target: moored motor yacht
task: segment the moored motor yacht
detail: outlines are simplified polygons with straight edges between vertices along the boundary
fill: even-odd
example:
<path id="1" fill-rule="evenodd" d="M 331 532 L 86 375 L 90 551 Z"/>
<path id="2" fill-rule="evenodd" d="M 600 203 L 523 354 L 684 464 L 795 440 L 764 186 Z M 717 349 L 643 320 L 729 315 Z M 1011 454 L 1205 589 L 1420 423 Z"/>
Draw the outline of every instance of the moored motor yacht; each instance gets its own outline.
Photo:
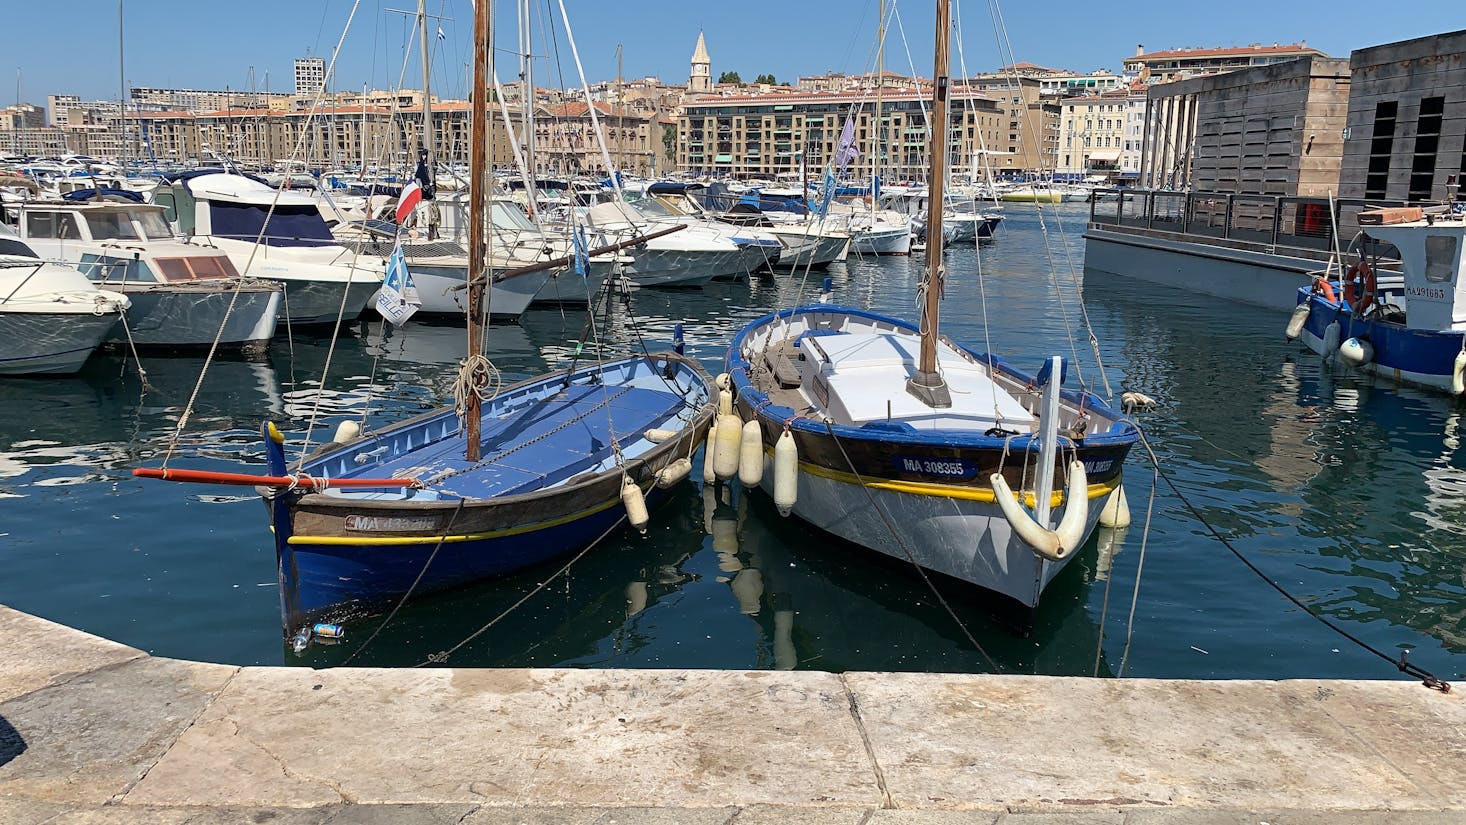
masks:
<path id="1" fill-rule="evenodd" d="M 44 261 L 7 228 L 0 227 L 0 375 L 43 374 L 66 374 L 76 372 L 95 351 L 129 304 L 126 296 L 116 292 L 100 290 L 75 269 Z"/>

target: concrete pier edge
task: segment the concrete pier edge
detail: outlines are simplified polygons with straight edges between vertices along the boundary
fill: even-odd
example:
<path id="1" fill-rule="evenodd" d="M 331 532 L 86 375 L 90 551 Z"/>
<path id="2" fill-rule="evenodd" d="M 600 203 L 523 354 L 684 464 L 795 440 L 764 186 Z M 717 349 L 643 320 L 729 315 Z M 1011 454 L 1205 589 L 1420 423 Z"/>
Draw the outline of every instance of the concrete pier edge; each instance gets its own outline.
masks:
<path id="1" fill-rule="evenodd" d="M 1200 681 L 924 674 L 652 670 L 504 669 L 312 669 L 220 665 L 163 658 L 0 606 L 0 823 L 605 823 L 845 823 L 1129 824 L 1456 823 L 1466 821 L 1466 709 L 1459 691 L 1444 695 L 1409 681 Z"/>

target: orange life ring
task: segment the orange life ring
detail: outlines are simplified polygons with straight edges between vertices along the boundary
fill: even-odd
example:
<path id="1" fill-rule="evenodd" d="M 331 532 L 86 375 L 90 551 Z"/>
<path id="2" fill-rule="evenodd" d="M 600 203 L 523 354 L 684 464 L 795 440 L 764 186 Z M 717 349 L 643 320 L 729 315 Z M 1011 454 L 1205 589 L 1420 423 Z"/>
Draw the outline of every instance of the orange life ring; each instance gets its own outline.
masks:
<path id="1" fill-rule="evenodd" d="M 1336 294 L 1331 284 L 1327 279 L 1320 277 L 1315 277 L 1313 284 L 1314 291 L 1322 295 L 1325 300 L 1330 303 L 1337 303 Z"/>
<path id="2" fill-rule="evenodd" d="M 1374 303 L 1377 293 L 1377 284 L 1374 271 L 1367 261 L 1360 260 L 1350 268 L 1344 282 L 1344 300 L 1355 313 L 1362 313 Z"/>

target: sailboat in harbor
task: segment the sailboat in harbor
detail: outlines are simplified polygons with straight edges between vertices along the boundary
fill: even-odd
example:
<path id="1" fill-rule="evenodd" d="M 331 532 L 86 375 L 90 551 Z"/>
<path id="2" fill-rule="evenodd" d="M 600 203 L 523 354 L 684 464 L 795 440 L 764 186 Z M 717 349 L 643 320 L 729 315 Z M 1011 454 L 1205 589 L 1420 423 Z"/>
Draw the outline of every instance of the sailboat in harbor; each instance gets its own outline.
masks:
<path id="1" fill-rule="evenodd" d="M 256 486 L 266 501 L 277 556 L 283 627 L 288 637 L 308 639 L 314 622 L 380 611 L 427 593 L 447 589 L 588 549 L 626 521 L 644 529 L 649 509 L 689 472 L 691 458 L 714 413 L 712 380 L 695 362 L 675 352 L 606 359 L 598 343 L 587 344 L 569 368 L 493 391 L 494 369 L 484 356 L 489 270 L 487 203 L 489 194 L 487 70 L 492 27 L 488 0 L 475 0 L 467 299 L 467 358 L 461 363 L 455 402 L 374 432 L 361 432 L 354 420 L 341 423 L 332 442 L 302 457 L 292 472 L 287 463 L 284 435 L 270 422 L 263 426 L 268 475 L 145 468 L 133 471 L 142 477 Z"/>
<path id="2" fill-rule="evenodd" d="M 755 447 L 768 468 L 752 480 L 772 495 L 778 509 L 857 545 L 990 590 L 993 611 L 1026 629 L 1045 588 L 1088 539 L 1104 506 L 1120 489 L 1122 463 L 1140 435 L 1133 424 L 1088 390 L 1063 388 L 1068 365 L 1058 356 L 1047 359 L 1036 375 L 1018 369 L 1001 358 L 949 339 L 939 333 L 945 170 L 948 153 L 950 0 L 939 0 L 930 134 L 926 269 L 919 291 L 921 317 L 918 323 L 827 303 L 780 310 L 751 322 L 734 339 L 725 359 L 739 418 L 757 426 Z M 718 420 L 717 433 L 740 422 Z"/>

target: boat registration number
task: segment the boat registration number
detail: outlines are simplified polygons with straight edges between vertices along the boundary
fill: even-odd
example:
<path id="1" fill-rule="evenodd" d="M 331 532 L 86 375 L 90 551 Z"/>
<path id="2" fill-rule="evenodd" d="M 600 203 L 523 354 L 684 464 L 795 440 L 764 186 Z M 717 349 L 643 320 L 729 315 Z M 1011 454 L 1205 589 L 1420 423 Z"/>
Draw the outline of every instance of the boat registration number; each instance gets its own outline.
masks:
<path id="1" fill-rule="evenodd" d="M 437 530 L 437 517 L 398 517 L 355 515 L 346 515 L 344 526 L 346 530 L 358 532 L 408 532 Z"/>
<path id="2" fill-rule="evenodd" d="M 975 463 L 957 458 L 936 459 L 927 457 L 897 456 L 895 460 L 896 469 L 903 472 L 948 478 L 968 479 L 977 476 L 978 469 Z"/>

